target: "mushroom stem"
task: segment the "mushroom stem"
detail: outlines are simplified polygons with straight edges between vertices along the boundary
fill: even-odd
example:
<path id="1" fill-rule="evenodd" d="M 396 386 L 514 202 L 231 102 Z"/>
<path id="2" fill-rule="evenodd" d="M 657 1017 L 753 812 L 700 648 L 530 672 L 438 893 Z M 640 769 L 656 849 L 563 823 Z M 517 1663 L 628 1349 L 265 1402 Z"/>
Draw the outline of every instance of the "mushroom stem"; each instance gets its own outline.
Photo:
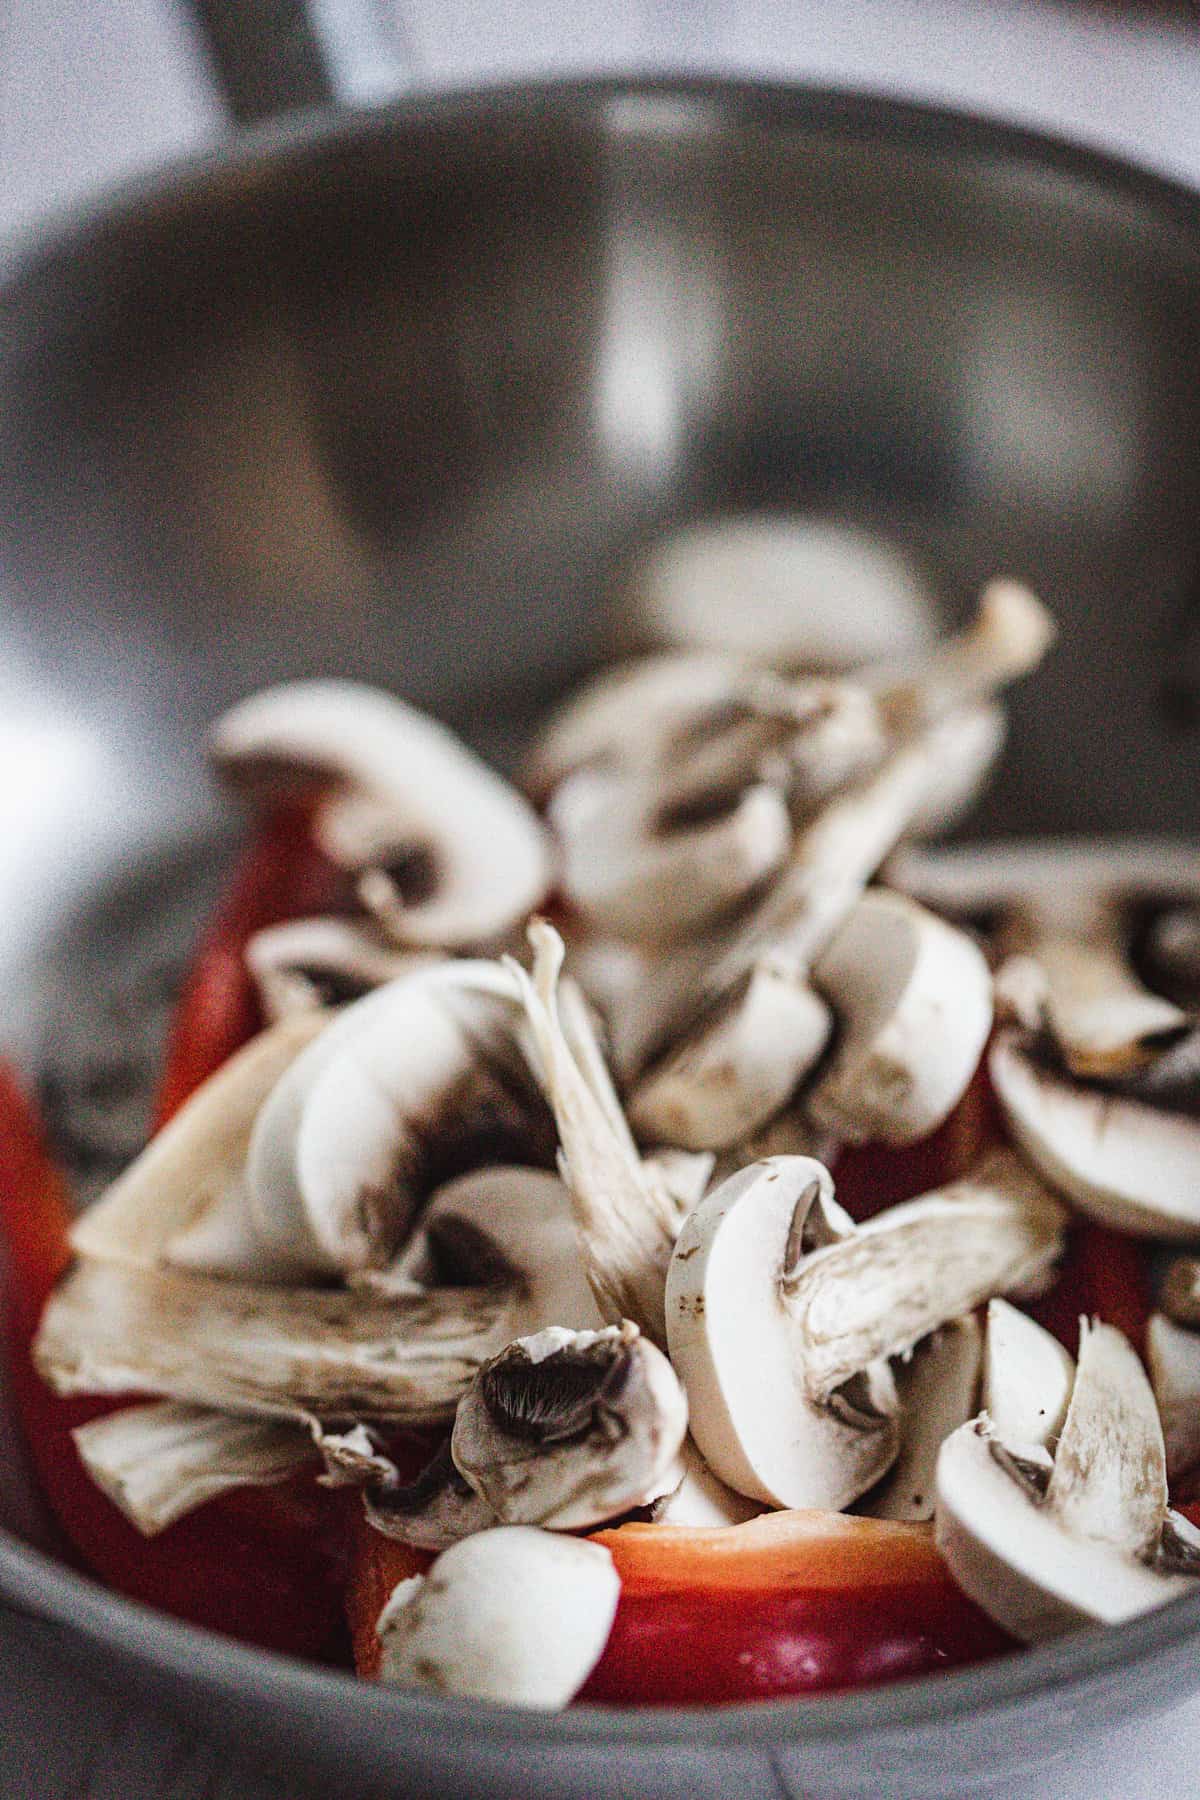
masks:
<path id="1" fill-rule="evenodd" d="M 507 964 L 520 990 L 547 1097 L 554 1113 L 561 1144 L 560 1167 L 571 1198 L 589 1277 L 601 1313 L 613 1323 L 629 1317 L 659 1346 L 666 1344 L 664 1294 L 667 1269 L 682 1215 L 665 1182 L 636 1156 L 629 1133 L 614 1122 L 611 1083 L 597 1078 L 604 1062 L 594 1044 L 583 1052 L 583 1066 L 564 1032 L 559 1013 L 558 983 L 565 951 L 560 936 L 546 922 L 535 919 L 528 928 L 535 959 L 532 978 L 511 960 Z M 570 1024 L 575 1047 L 586 1042 L 587 1028 L 583 1010 L 571 1007 Z"/>
<path id="2" fill-rule="evenodd" d="M 506 1341 L 515 1294 L 506 1288 L 442 1288 L 380 1300 L 350 1291 L 269 1288 L 175 1272 L 133 1270 L 86 1259 L 78 1263 L 50 1297 L 34 1345 L 34 1362 L 57 1394 L 154 1394 L 224 1411 L 287 1418 L 369 1418 L 416 1425 L 445 1422 L 483 1361 Z"/>
<path id="3" fill-rule="evenodd" d="M 917 1342 L 946 1321 L 961 1316 L 996 1293 L 1011 1292 L 1042 1282 L 1062 1249 L 1065 1215 L 1062 1207 L 1010 1151 L 996 1151 L 960 1181 L 880 1213 L 852 1235 L 804 1258 L 781 1282 L 785 1306 L 806 1340 L 806 1381 L 811 1398 L 820 1404 L 871 1362 L 909 1352 Z"/>
<path id="4" fill-rule="evenodd" d="M 1124 1337 L 1114 1328 L 1091 1323 L 1081 1320 L 1080 1347 L 1072 1396 L 1055 1454 L 1045 1502 L 1074 1537 L 1102 1542 L 1138 1558 L 1152 1558 L 1157 1549 L 1168 1504 L 1166 1465 L 1162 1430 L 1154 1398 L 1142 1364 Z"/>
<path id="5" fill-rule="evenodd" d="M 899 1370 L 897 1381 L 901 1407 L 901 1442 L 897 1461 L 881 1486 L 859 1508 L 872 1517 L 922 1522 L 934 1518 L 937 1459 L 943 1440 L 973 1415 L 978 1397 L 983 1337 L 973 1316 L 948 1322 L 915 1350 L 910 1362 Z"/>
<path id="6" fill-rule="evenodd" d="M 76 1428 L 71 1434 L 81 1460 L 90 1477 L 144 1536 L 152 1536 L 218 1495 L 241 1486 L 264 1486 L 283 1482 L 314 1459 L 312 1436 L 302 1426 L 269 1420 L 244 1418 L 169 1401 L 127 1407 Z"/>
<path id="7" fill-rule="evenodd" d="M 1051 616 L 1030 589 L 1015 581 L 998 578 L 984 587 L 974 618 L 957 634 L 936 644 L 909 673 L 884 668 L 865 677 L 879 695 L 882 712 L 894 731 L 906 736 L 955 711 L 974 706 L 1039 664 L 1058 635 Z"/>

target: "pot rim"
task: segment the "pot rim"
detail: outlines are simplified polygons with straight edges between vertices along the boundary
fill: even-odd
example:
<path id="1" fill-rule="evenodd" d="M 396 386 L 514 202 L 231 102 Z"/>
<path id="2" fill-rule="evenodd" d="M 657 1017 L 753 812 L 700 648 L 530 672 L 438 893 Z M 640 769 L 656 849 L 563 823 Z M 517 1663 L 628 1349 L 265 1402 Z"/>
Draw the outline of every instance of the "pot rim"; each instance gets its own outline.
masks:
<path id="1" fill-rule="evenodd" d="M 408 1693 L 237 1643 L 120 1596 L 0 1529 L 0 1599 L 25 1617 L 48 1622 L 150 1674 L 272 1708 L 335 1713 L 342 1731 L 388 1725 L 452 1738 L 466 1719 L 486 1719 L 490 1737 L 545 1746 L 744 1745 L 764 1749 L 801 1738 L 810 1745 L 994 1715 L 1035 1697 L 1061 1702 L 1073 1691 L 1200 1641 L 1200 1592 L 1127 1622 L 938 1675 L 845 1693 L 717 1707 L 631 1710 L 585 1706 L 556 1715 Z M 957 152 L 1069 180 L 1101 202 L 1121 204 L 1150 224 L 1170 223 L 1183 232 L 1182 247 L 1200 259 L 1200 196 L 1181 182 L 1115 155 L 1023 126 L 940 105 L 780 80 L 660 75 L 514 81 L 452 88 L 343 113 L 322 109 L 267 121 L 241 131 L 232 144 L 191 155 L 64 210 L 31 242 L 20 244 L 0 298 L 0 309 L 37 299 L 37 286 L 53 267 L 84 254 L 90 242 L 135 224 L 140 214 L 184 205 L 255 170 L 422 124 L 516 120 L 548 108 L 557 118 L 600 122 L 619 103 L 669 103 L 721 109 L 745 123 L 812 130 L 827 139 L 872 137 L 916 150 Z"/>

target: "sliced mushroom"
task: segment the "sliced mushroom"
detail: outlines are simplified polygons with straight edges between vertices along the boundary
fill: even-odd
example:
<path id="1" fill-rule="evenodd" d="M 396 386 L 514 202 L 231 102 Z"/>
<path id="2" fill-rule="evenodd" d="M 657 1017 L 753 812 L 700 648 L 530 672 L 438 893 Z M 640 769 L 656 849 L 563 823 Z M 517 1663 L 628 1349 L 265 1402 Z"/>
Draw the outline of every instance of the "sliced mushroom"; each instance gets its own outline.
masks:
<path id="1" fill-rule="evenodd" d="M 875 1484 L 895 1460 L 899 1444 L 898 1399 L 886 1358 L 907 1353 L 921 1338 L 991 1295 L 1043 1279 L 1061 1248 L 1063 1211 L 1009 1153 L 996 1153 L 958 1184 L 887 1211 L 857 1230 L 833 1200 L 832 1181 L 821 1164 L 803 1157 L 775 1157 L 741 1171 L 704 1199 L 683 1226 L 667 1282 L 667 1319 L 671 1356 L 687 1391 L 693 1436 L 716 1473 L 738 1491 L 774 1505 L 842 1508 Z"/>
<path id="2" fill-rule="evenodd" d="M 254 1230 L 245 1180 L 246 1156 L 255 1119 L 274 1086 L 324 1028 L 326 1017 L 318 1013 L 289 1018 L 257 1036 L 205 1081 L 101 1199 L 81 1215 L 72 1229 L 72 1245 L 79 1254 L 147 1269 L 170 1263 L 209 1273 L 250 1277 L 262 1281 L 294 1279 L 302 1267 L 285 1238 L 269 1243 Z"/>
<path id="3" fill-rule="evenodd" d="M 786 802 L 779 789 L 762 782 L 720 791 L 665 793 L 657 778 L 632 779 L 585 768 L 558 786 L 548 812 L 562 847 L 564 892 L 589 924 L 624 937 L 654 943 L 685 937 L 721 918 L 751 895 L 781 864 L 791 841 L 791 824 Z"/>
<path id="4" fill-rule="evenodd" d="M 653 1503 L 649 1509 L 653 1523 L 695 1529 L 705 1529 L 743 1523 L 762 1514 L 764 1508 L 760 1503 L 740 1494 L 721 1481 L 702 1456 L 693 1439 L 688 1435 L 682 1445 L 679 1462 L 682 1473 L 679 1484 Z"/>
<path id="5" fill-rule="evenodd" d="M 918 1347 L 897 1373 L 901 1418 L 901 1440 L 896 1462 L 880 1487 L 863 1502 L 861 1510 L 871 1517 L 914 1521 L 932 1520 L 935 1509 L 937 1460 L 943 1440 L 972 1417 L 977 1408 L 982 1354 L 982 1335 L 975 1319 L 971 1316 L 948 1322 Z"/>
<path id="6" fill-rule="evenodd" d="M 1200 1326 L 1200 1257 L 1183 1256 L 1173 1259 L 1165 1277 L 1161 1298 L 1162 1307 L 1169 1317 L 1181 1324 Z"/>
<path id="7" fill-rule="evenodd" d="M 898 1146 L 914 1143 L 937 1128 L 957 1105 L 975 1073 L 992 1025 L 991 977 L 984 956 L 968 936 L 902 896 L 877 890 L 864 894 L 813 965 L 813 983 L 833 1007 L 841 1028 L 833 1056 L 807 1096 L 807 1110 L 818 1126 L 850 1142 L 878 1141 Z"/>
<path id="8" fill-rule="evenodd" d="M 272 1021 L 315 1008 L 344 1006 L 429 960 L 423 954 L 399 950 L 370 923 L 331 916 L 293 920 L 257 931 L 247 943 L 244 959 L 257 987 L 265 1016 Z"/>
<path id="9" fill-rule="evenodd" d="M 885 665 L 861 677 L 877 692 L 883 714 L 894 732 L 906 737 L 953 713 L 976 707 L 1000 689 L 1038 666 L 1056 639 L 1056 628 L 1047 610 L 1028 588 L 1012 580 L 998 578 L 984 587 L 975 615 L 964 628 L 919 654 L 906 669 Z"/>
<path id="10" fill-rule="evenodd" d="M 390 1270 L 364 1272 L 356 1284 L 378 1294 L 411 1291 L 412 1287 L 499 1284 L 510 1288 L 514 1297 L 509 1319 L 513 1336 L 524 1336 L 555 1323 L 586 1331 L 603 1325 L 587 1276 L 569 1194 L 561 1180 L 549 1172 L 521 1167 L 493 1166 L 463 1176 L 439 1188 L 423 1212 L 418 1229 Z"/>
<path id="11" fill-rule="evenodd" d="M 386 1419 L 407 1425 L 445 1422 L 482 1363 L 508 1340 L 513 1294 L 505 1287 L 446 1288 L 377 1300 L 347 1290 L 262 1287 L 171 1271 L 144 1271 L 82 1259 L 62 1281 L 47 1304 L 34 1345 L 35 1365 L 58 1395 L 152 1394 L 233 1413 L 301 1419 Z"/>
<path id="12" fill-rule="evenodd" d="M 947 1439 L 938 1463 L 937 1544 L 958 1584 L 1000 1625 L 1026 1642 L 1055 1637 L 1096 1621 L 1114 1624 L 1194 1589 L 1200 1563 L 1187 1523 L 1168 1512 L 1162 1431 L 1146 1375 L 1126 1341 L 1112 1327 L 1083 1323 L 1079 1363 L 1069 1409 L 1053 1459 L 1043 1447 L 1006 1443 L 984 1414 Z"/>
<path id="13" fill-rule="evenodd" d="M 1194 1011 L 1200 1006 L 1200 904 L 1170 906 L 1152 920 L 1145 935 L 1143 953 L 1154 975 L 1171 998 L 1181 1005 Z"/>
<path id="14" fill-rule="evenodd" d="M 1127 1233 L 1170 1241 L 1200 1240 L 1200 1121 L 1073 1083 L 1039 1059 L 1033 1047 L 1013 1032 L 1003 1032 L 988 1055 L 991 1079 L 1013 1138 L 1049 1182 L 1088 1215 Z"/>
<path id="15" fill-rule="evenodd" d="M 1190 1029 L 1188 1016 L 1173 1002 L 1144 988 L 1129 959 L 1132 918 L 1136 908 L 1200 892 L 1200 847 L 1152 841 L 1064 840 L 904 851 L 889 864 L 887 880 L 931 906 L 956 916 L 989 917 L 1004 953 L 1028 956 L 1039 965 L 1044 984 L 1039 1007 L 1069 1070 L 1079 1077 L 1109 1078 L 1131 1074 L 1151 1063 Z"/>
<path id="16" fill-rule="evenodd" d="M 442 1695 L 460 1695 L 551 1711 L 568 1705 L 604 1652 L 616 1611 L 621 1584 L 608 1551 L 598 1544 L 521 1527 L 506 1527 L 471 1538 L 444 1552 L 426 1575 L 400 1583 L 380 1616 L 378 1628 L 383 1650 L 381 1677 L 386 1682 Z"/>
<path id="17" fill-rule="evenodd" d="M 1146 1349 L 1153 1388 L 1163 1428 L 1168 1476 L 1172 1481 L 1200 1466 L 1200 1332 L 1184 1330 L 1161 1313 L 1155 1312 L 1148 1321 Z"/>
<path id="18" fill-rule="evenodd" d="M 363 898 L 397 942 L 426 947 L 461 947 L 489 943 L 504 936 L 543 900 L 553 875 L 548 839 L 526 802 L 440 724 L 388 695 L 348 681 L 307 681 L 270 688 L 238 704 L 219 721 L 212 736 L 212 754 L 223 774 L 245 787 L 315 788 L 322 794 L 314 820 L 321 847 L 343 866 L 364 872 Z"/>
<path id="19" fill-rule="evenodd" d="M 603 671 L 574 692 L 543 729 L 526 763 L 526 785 L 542 803 L 560 783 L 581 770 L 668 770 L 685 754 L 706 780 L 726 781 L 732 775 L 744 776 L 782 738 L 791 723 L 790 705 L 780 718 L 777 709 L 756 704 L 755 673 L 741 660 L 721 655 L 682 652 L 647 656 Z"/>
<path id="20" fill-rule="evenodd" d="M 498 964 L 482 961 L 442 962 L 389 984 L 344 1010 L 289 1068 L 258 1113 L 249 1144 L 247 1175 L 254 1224 L 263 1241 L 292 1255 L 313 1275 L 344 1274 L 389 1262 L 431 1186 L 468 1161 L 495 1161 L 506 1152 L 532 1163 L 549 1159 L 553 1147 L 550 1121 L 515 1037 L 520 1014 L 515 983 Z"/>
<path id="21" fill-rule="evenodd" d="M 989 1301 L 983 1376 L 983 1406 L 1001 1442 L 1049 1447 L 1059 1438 L 1066 1416 L 1075 1379 L 1075 1361 L 1051 1333 L 1002 1298 Z"/>
<path id="22" fill-rule="evenodd" d="M 675 531 L 652 546 L 635 573 L 621 628 L 627 640 L 705 645 L 791 668 L 842 670 L 926 644 L 936 628 L 936 608 L 917 570 L 897 544 L 860 527 L 814 518 L 747 515 L 701 521 Z"/>
<path id="23" fill-rule="evenodd" d="M 453 1464 L 447 1439 L 413 1481 L 403 1481 L 392 1458 L 361 1423 L 345 1434 L 317 1432 L 319 1446 L 326 1463 L 325 1485 L 361 1489 L 367 1520 L 376 1531 L 417 1548 L 437 1553 L 475 1533 L 493 1528 L 501 1522 L 489 1504 L 472 1489 Z"/>
<path id="24" fill-rule="evenodd" d="M 630 1322 L 593 1332 L 571 1332 L 555 1326 L 514 1342 L 481 1369 L 457 1407 L 450 1452 L 461 1474 L 507 1524 L 537 1524 L 560 1530 L 586 1529 L 650 1502 L 676 1483 L 676 1462 L 687 1428 L 687 1404 L 670 1363 Z"/>
<path id="25" fill-rule="evenodd" d="M 726 1003 L 694 1029 L 635 1084 L 628 1108 L 633 1127 L 649 1141 L 673 1143 L 695 1151 L 727 1149 L 744 1142 L 786 1106 L 803 1075 L 817 1063 L 832 1032 L 832 1014 L 791 958 L 766 956 L 756 963 Z"/>
<path id="26" fill-rule="evenodd" d="M 672 1049 L 635 1082 L 628 1109 L 636 1129 L 647 1139 L 680 1142 L 693 1149 L 725 1149 L 749 1136 L 781 1110 L 819 1058 L 827 1040 L 827 1016 L 808 984 L 808 969 L 860 897 L 872 874 L 940 783 L 944 766 L 953 766 L 957 744 L 971 717 L 955 715 L 896 751 L 868 781 L 831 801 L 797 837 L 782 874 L 723 956 L 718 957 L 701 994 L 689 996 L 693 1021 Z M 770 1006 L 768 1029 L 754 1014 Z"/>
<path id="27" fill-rule="evenodd" d="M 534 921 L 528 931 L 535 958 L 532 977 L 511 961 L 507 967 L 521 994 L 540 1076 L 559 1131 L 560 1169 L 570 1194 L 589 1279 L 601 1313 L 611 1323 L 629 1317 L 658 1345 L 666 1342 L 664 1307 L 666 1272 L 684 1211 L 675 1192 L 653 1165 L 640 1159 L 615 1099 L 597 1046 L 587 1041 L 588 1023 L 580 1008 L 559 1015 L 559 980 L 564 954 L 562 939 L 545 921 Z"/>
<path id="28" fill-rule="evenodd" d="M 241 1486 L 265 1486 L 283 1482 L 314 1460 L 312 1436 L 302 1426 L 261 1419 L 250 1419 L 167 1401 L 127 1407 L 77 1427 L 71 1434 L 82 1464 L 94 1482 L 144 1536 L 151 1537 L 216 1496 Z"/>

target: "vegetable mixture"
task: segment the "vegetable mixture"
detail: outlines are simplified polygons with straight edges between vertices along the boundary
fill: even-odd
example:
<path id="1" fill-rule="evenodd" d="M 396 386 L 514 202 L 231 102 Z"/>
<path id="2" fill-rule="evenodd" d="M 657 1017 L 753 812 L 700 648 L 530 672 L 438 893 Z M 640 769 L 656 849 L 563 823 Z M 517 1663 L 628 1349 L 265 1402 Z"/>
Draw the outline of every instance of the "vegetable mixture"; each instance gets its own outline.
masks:
<path id="1" fill-rule="evenodd" d="M 1024 586 L 992 582 L 965 628 L 939 641 L 911 607 L 896 652 L 860 665 L 828 612 L 814 644 L 796 611 L 754 612 L 753 645 L 730 648 L 698 594 L 693 539 L 655 551 L 625 628 L 667 646 L 604 671 L 558 708 L 527 752 L 521 792 L 402 700 L 347 681 L 294 682 L 251 696 L 215 723 L 211 755 L 258 820 L 235 882 L 198 948 L 171 1034 L 154 1136 L 128 1170 L 77 1220 L 21 1082 L 0 1071 L 0 1221 L 10 1266 L 8 1358 L 31 1453 L 69 1556 L 122 1592 L 236 1637 L 408 1687 L 536 1707 L 717 1703 L 839 1689 L 915 1676 L 1144 1611 L 1196 1589 L 1200 1554 L 1200 1253 L 1200 964 L 1200 847 L 1152 842 L 932 844 L 978 800 L 1005 738 L 1000 693 L 1052 649 L 1053 623 Z M 1174 1245 L 1154 1295 L 1139 1244 Z M 716 547 L 752 560 L 765 528 Z"/>

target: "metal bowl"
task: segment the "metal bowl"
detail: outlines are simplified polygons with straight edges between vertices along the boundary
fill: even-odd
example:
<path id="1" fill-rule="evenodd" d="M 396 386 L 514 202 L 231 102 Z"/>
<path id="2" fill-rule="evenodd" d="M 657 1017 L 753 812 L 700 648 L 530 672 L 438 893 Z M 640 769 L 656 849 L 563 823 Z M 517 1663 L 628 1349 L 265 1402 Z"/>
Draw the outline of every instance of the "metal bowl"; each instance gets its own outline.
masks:
<path id="1" fill-rule="evenodd" d="M 949 615 L 995 570 L 1031 579 L 1063 621 L 1063 645 L 1043 675 L 1014 697 L 1012 745 L 983 829 L 1194 830 L 1200 683 L 1200 200 L 1170 183 L 1026 133 L 926 109 L 812 91 L 716 83 L 610 83 L 463 95 L 269 129 L 69 226 L 28 261 L 0 303 L 0 946 L 7 1045 L 45 1076 L 61 1142 L 95 1180 L 135 1137 L 171 970 L 209 900 L 230 826 L 204 779 L 205 722 L 256 683 L 313 671 L 357 673 L 435 708 L 501 759 L 535 710 L 603 649 L 606 607 L 641 542 L 673 521 L 753 506 L 871 524 L 917 560 Z M 241 1649 L 130 1606 L 0 1531 L 0 1594 L 51 1652 L 153 1695 L 311 1779 L 461 1795 L 816 1795 L 944 1793 L 1052 1753 L 1082 1726 L 1169 1704 L 1200 1684 L 1200 1595 L 1131 1624 L 960 1673 L 844 1697 L 692 1713 L 578 1711 L 550 1719 L 388 1692 Z M 106 1055 L 123 1076 L 131 1107 L 117 1116 L 86 1085 Z"/>

